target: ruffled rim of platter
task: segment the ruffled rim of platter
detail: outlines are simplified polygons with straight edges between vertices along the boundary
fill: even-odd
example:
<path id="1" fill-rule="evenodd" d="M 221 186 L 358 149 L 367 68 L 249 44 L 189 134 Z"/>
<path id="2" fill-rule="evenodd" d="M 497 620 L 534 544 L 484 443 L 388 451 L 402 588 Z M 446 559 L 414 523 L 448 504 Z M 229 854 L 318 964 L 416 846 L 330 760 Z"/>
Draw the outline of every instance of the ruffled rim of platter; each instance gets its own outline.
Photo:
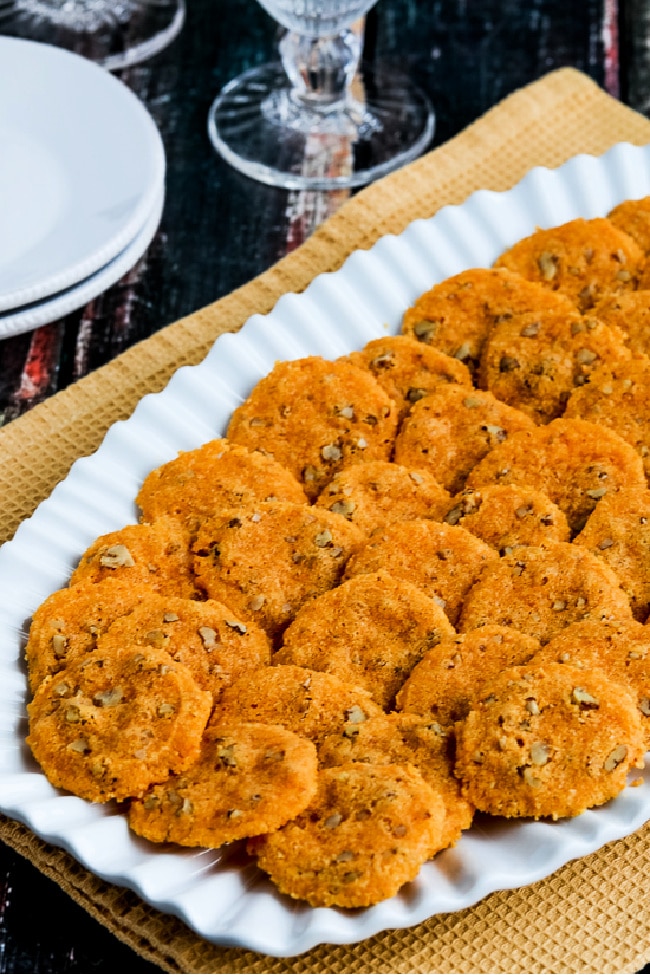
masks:
<path id="1" fill-rule="evenodd" d="M 132 889 L 152 906 L 180 917 L 198 934 L 214 943 L 237 946 L 277 956 L 297 955 L 320 943 L 354 943 L 387 929 L 408 927 L 435 915 L 469 907 L 491 892 L 531 884 L 564 864 L 634 832 L 650 818 L 650 770 L 641 775 L 642 783 L 601 807 L 560 822 L 507 821 L 480 816 L 455 846 L 424 865 L 418 877 L 392 898 L 362 911 L 315 908 L 282 896 L 256 866 L 242 857 L 238 844 L 218 850 L 193 850 L 151 844 L 133 835 L 116 805 L 96 805 L 54 789 L 35 765 L 25 744 L 27 688 L 23 660 L 25 633 L 32 612 L 49 593 L 65 585 L 80 555 L 97 536 L 138 520 L 134 499 L 145 474 L 178 454 L 224 434 L 229 416 L 276 360 L 316 355 L 334 359 L 381 335 L 398 332 L 404 309 L 435 283 L 471 266 L 490 266 L 501 251 L 536 228 L 559 224 L 575 217 L 601 217 L 620 201 L 650 195 L 650 148 L 619 144 L 599 158 L 580 154 L 557 169 L 534 168 L 509 192 L 477 191 L 461 205 L 444 207 L 433 218 L 414 221 L 400 236 L 384 236 L 370 250 L 354 252 L 339 271 L 319 275 L 301 295 L 285 294 L 268 316 L 253 315 L 238 334 L 221 336 L 201 365 L 179 369 L 163 392 L 144 396 L 130 419 L 114 424 L 96 453 L 75 463 L 64 480 L 0 550 L 0 811 L 30 827 L 41 839 L 63 848 L 99 877 Z"/>

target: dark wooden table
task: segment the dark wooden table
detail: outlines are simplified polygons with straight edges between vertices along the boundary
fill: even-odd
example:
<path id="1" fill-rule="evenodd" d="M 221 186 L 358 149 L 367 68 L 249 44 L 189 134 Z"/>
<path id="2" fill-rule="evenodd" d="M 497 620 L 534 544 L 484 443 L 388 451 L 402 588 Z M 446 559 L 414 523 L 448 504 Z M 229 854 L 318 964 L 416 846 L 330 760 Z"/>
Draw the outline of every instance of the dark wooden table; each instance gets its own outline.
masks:
<path id="1" fill-rule="evenodd" d="M 147 253 L 128 275 L 85 308 L 31 332 L 0 340 L 0 425 L 6 423 L 167 324 L 224 295 L 254 277 L 306 238 L 317 223 L 339 206 L 346 194 L 286 192 L 257 184 L 230 169 L 212 150 L 207 133 L 207 112 L 217 91 L 237 73 L 274 57 L 279 32 L 255 0 L 188 0 L 188 16 L 181 34 L 167 50 L 149 62 L 121 71 L 121 77 L 148 106 L 162 133 L 168 160 L 167 196 L 161 227 Z M 365 56 L 396 61 L 430 96 L 438 116 L 434 145 L 447 140 L 513 90 L 561 66 L 576 66 L 631 107 L 650 113 L 650 0 L 433 0 L 380 0 L 367 19 Z M 158 970 L 125 947 L 22 858 L 0 846 L 0 972 L 146 972 Z"/>

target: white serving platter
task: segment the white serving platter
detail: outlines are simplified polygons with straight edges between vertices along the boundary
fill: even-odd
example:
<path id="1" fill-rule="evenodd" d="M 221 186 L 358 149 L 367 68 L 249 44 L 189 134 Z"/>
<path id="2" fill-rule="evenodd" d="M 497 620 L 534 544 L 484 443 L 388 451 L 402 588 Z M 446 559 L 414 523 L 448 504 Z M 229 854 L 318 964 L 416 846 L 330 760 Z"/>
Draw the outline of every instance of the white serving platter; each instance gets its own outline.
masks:
<path id="1" fill-rule="evenodd" d="M 237 849 L 191 851 L 172 846 L 157 847 L 132 835 L 116 806 L 92 804 L 52 788 L 32 760 L 25 745 L 26 680 L 22 661 L 25 629 L 32 611 L 50 592 L 66 584 L 71 568 L 96 536 L 136 520 L 135 496 L 142 479 L 155 466 L 224 432 L 230 414 L 277 359 L 292 359 L 316 353 L 332 359 L 359 347 L 374 337 L 398 331 L 403 310 L 432 284 L 469 266 L 489 266 L 501 251 L 538 226 L 547 227 L 578 216 L 601 216 L 623 199 L 650 195 L 650 148 L 620 144 L 601 157 L 577 156 L 556 170 L 534 169 L 509 192 L 477 191 L 463 205 L 443 208 L 434 218 L 413 222 L 402 235 L 384 237 L 368 251 L 354 253 L 338 271 L 318 276 L 303 294 L 283 296 L 269 315 L 252 317 L 238 334 L 221 336 L 200 366 L 180 368 L 162 393 L 144 397 L 129 420 L 114 424 L 96 454 L 76 462 L 69 475 L 0 550 L 0 811 L 28 825 L 38 836 L 69 851 L 90 870 L 109 881 L 132 888 L 148 903 L 182 918 L 196 933 L 217 944 L 239 946 L 279 956 L 298 954 L 319 943 L 353 943 L 386 929 L 411 926 L 435 914 L 467 908 L 492 891 L 521 886 L 545 877 L 565 863 L 635 831 L 650 818 L 650 772 L 645 772 L 641 786 L 627 789 L 614 800 L 571 820 L 556 823 L 478 819 L 454 848 L 435 857 L 397 896 L 365 910 L 314 909 L 281 896 L 253 865 L 243 865 Z"/>

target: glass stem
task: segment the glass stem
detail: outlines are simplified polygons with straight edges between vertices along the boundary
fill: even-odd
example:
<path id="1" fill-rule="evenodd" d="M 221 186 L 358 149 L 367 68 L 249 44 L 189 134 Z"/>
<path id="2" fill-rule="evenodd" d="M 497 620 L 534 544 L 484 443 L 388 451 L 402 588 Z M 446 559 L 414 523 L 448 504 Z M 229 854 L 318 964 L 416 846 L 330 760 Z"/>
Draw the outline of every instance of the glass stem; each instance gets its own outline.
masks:
<path id="1" fill-rule="evenodd" d="M 335 110 L 346 101 L 359 61 L 361 50 L 360 39 L 354 31 L 347 29 L 339 34 L 319 37 L 310 37 L 291 32 L 286 33 L 280 43 L 280 52 L 283 64 L 291 85 L 291 98 L 296 102 L 307 106 L 312 110 L 327 112 Z"/>

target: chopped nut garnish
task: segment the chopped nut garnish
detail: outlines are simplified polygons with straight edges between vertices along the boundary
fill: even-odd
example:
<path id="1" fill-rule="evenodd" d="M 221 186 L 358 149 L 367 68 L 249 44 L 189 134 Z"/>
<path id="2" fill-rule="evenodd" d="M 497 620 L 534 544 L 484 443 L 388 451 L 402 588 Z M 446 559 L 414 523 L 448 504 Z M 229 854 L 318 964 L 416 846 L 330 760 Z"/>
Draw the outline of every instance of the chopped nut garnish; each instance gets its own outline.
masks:
<path id="1" fill-rule="evenodd" d="M 438 324 L 430 321 L 422 321 L 414 324 L 414 333 L 418 340 L 422 341 L 426 341 L 435 334 Z"/>
<path id="2" fill-rule="evenodd" d="M 166 612 L 163 616 L 163 622 L 175 622 L 179 620 L 178 614 L 171 612 Z"/>
<path id="3" fill-rule="evenodd" d="M 329 816 L 325 819 L 323 824 L 325 828 L 330 829 L 336 828 L 340 824 L 342 820 L 342 816 L 338 813 L 334 813 Z"/>
<path id="4" fill-rule="evenodd" d="M 367 716 L 360 706 L 354 704 L 351 708 L 346 710 L 346 718 L 347 720 L 357 724 L 367 720 Z"/>
<path id="5" fill-rule="evenodd" d="M 202 626 L 197 630 L 200 636 L 204 647 L 207 650 L 211 650 L 217 644 L 217 633 L 213 628 L 206 626 Z"/>
<path id="6" fill-rule="evenodd" d="M 67 746 L 67 750 L 79 753 L 85 753 L 90 751 L 89 745 L 86 739 L 82 738 L 78 738 Z"/>
<path id="7" fill-rule="evenodd" d="M 236 630 L 242 634 L 244 634 L 248 631 L 246 625 L 236 620 L 225 620 L 226 625 L 231 628 Z"/>
<path id="8" fill-rule="evenodd" d="M 162 630 L 152 630 L 146 634 L 145 641 L 147 644 L 156 648 L 161 649 L 165 646 L 167 639 Z"/>
<path id="9" fill-rule="evenodd" d="M 445 517 L 444 521 L 448 524 L 453 526 L 457 524 L 460 520 L 463 514 L 463 510 L 459 505 L 450 510 Z"/>
<path id="10" fill-rule="evenodd" d="M 540 252 L 538 259 L 538 265 L 543 280 L 549 282 L 553 280 L 557 273 L 557 265 L 559 258 L 547 251 Z"/>
<path id="11" fill-rule="evenodd" d="M 583 365 L 590 365 L 599 358 L 595 352 L 586 348 L 580 348 L 576 354 L 576 360 Z"/>
<path id="12" fill-rule="evenodd" d="M 573 702 L 587 707 L 599 708 L 599 700 L 581 687 L 575 687 L 572 691 L 572 698 Z"/>
<path id="13" fill-rule="evenodd" d="M 60 657 L 65 655 L 67 644 L 67 638 L 61 634 L 54 634 L 52 638 L 52 648 L 55 656 Z"/>
<path id="14" fill-rule="evenodd" d="M 333 541 L 333 537 L 331 532 L 329 529 L 325 529 L 316 535 L 314 540 L 316 545 L 321 548 L 330 545 Z"/>
<path id="15" fill-rule="evenodd" d="M 489 435 L 495 438 L 500 442 L 503 442 L 507 437 L 507 432 L 504 428 L 497 425 L 489 424 L 485 424 L 481 429 L 485 430 Z"/>
<path id="16" fill-rule="evenodd" d="M 523 769 L 523 778 L 527 785 L 533 788 L 538 788 L 542 783 L 540 779 L 535 776 L 532 769 L 528 766 Z"/>
<path id="17" fill-rule="evenodd" d="M 520 369 L 520 362 L 514 357 L 505 355 L 501 357 L 499 364 L 499 371 L 502 373 L 506 373 Z"/>
<path id="18" fill-rule="evenodd" d="M 531 759 L 534 765 L 542 766 L 548 762 L 550 755 L 549 747 L 544 742 L 533 742 L 530 749 Z"/>
<path id="19" fill-rule="evenodd" d="M 183 798 L 181 806 L 176 810 L 176 816 L 185 815 L 189 815 L 193 814 L 194 810 L 193 804 L 188 797 Z"/>
<path id="20" fill-rule="evenodd" d="M 113 569 L 124 567 L 131 567 L 135 566 L 135 562 L 128 548 L 123 544 L 116 544 L 103 550 L 99 557 L 99 563 L 102 567 Z"/>
<path id="21" fill-rule="evenodd" d="M 525 326 L 521 329 L 520 334 L 523 337 L 534 337 L 538 336 L 540 328 L 540 322 L 534 322 Z"/>
<path id="22" fill-rule="evenodd" d="M 424 388 L 418 387 L 410 387 L 407 393 L 406 398 L 410 403 L 414 403 L 427 396 L 428 394 L 428 390 Z"/>
<path id="23" fill-rule="evenodd" d="M 305 482 L 310 482 L 315 481 L 319 479 L 320 475 L 319 470 L 311 465 L 307 465 L 302 472 L 302 476 Z"/>
<path id="24" fill-rule="evenodd" d="M 375 369 L 392 367 L 395 357 L 392 352 L 384 352 L 372 360 L 370 364 L 371 368 Z"/>
<path id="25" fill-rule="evenodd" d="M 341 460 L 343 455 L 341 449 L 335 444 L 327 444 L 321 450 L 321 455 L 325 461 L 337 461 Z"/>
<path id="26" fill-rule="evenodd" d="M 263 594 L 258 594 L 249 601 L 249 607 L 252 611 L 256 612 L 260 610 L 267 600 Z"/>
<path id="27" fill-rule="evenodd" d="M 334 513 L 341 515 L 349 519 L 356 507 L 356 504 L 352 501 L 337 501 L 330 506 L 330 510 Z"/>
<path id="28" fill-rule="evenodd" d="M 626 745 L 619 745 L 612 751 L 605 761 L 603 766 L 606 771 L 613 771 L 625 760 L 628 750 Z"/>
<path id="29" fill-rule="evenodd" d="M 161 703 L 157 709 L 157 713 L 159 717 L 168 717 L 175 713 L 175 708 L 172 704 L 168 703 Z"/>
<path id="30" fill-rule="evenodd" d="M 224 746 L 218 749 L 217 756 L 223 764 L 229 767 L 236 767 L 237 765 L 234 755 L 234 744 L 229 744 L 231 745 Z"/>
<path id="31" fill-rule="evenodd" d="M 122 687 L 117 687 L 98 692 L 92 700 L 97 704 L 104 707 L 109 707 L 117 705 L 123 700 L 124 694 Z"/>

